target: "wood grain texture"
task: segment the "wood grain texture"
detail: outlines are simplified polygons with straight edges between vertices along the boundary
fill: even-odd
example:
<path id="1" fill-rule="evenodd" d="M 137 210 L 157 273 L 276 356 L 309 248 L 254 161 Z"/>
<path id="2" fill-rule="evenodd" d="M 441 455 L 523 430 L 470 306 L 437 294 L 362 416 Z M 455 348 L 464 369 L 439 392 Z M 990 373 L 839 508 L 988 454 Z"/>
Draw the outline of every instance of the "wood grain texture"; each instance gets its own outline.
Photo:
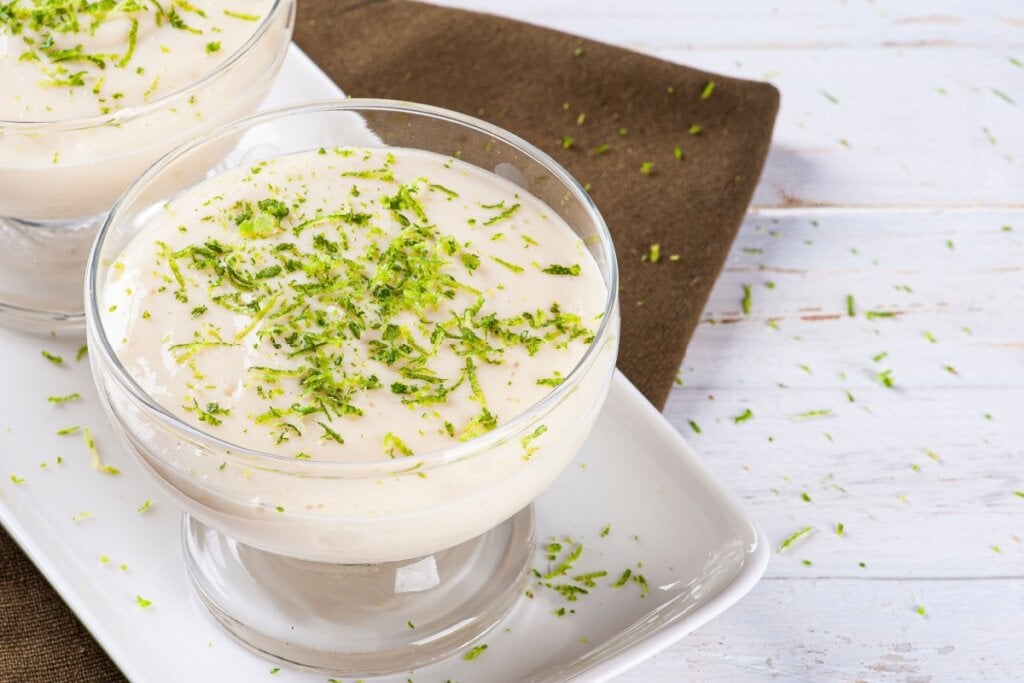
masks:
<path id="1" fill-rule="evenodd" d="M 753 2 L 738 0 L 699 4 L 652 0 L 641 3 L 528 0 L 516 3 L 444 0 L 441 4 L 491 11 L 640 50 L 676 62 L 746 78 L 766 78 L 782 90 L 782 103 L 772 152 L 750 211 L 703 315 L 664 413 L 763 524 L 775 547 L 766 578 L 749 597 L 719 619 L 620 679 L 629 682 L 697 680 L 1016 680 L 1024 676 L 1024 496 L 1024 414 L 1024 7 L 1018 2 Z M 777 544 L 804 525 L 816 531 L 781 554 Z M 743 312 L 744 286 L 750 286 L 749 313 Z M 848 316 L 847 295 L 853 296 L 855 316 Z M 753 417 L 734 422 L 748 408 Z"/>

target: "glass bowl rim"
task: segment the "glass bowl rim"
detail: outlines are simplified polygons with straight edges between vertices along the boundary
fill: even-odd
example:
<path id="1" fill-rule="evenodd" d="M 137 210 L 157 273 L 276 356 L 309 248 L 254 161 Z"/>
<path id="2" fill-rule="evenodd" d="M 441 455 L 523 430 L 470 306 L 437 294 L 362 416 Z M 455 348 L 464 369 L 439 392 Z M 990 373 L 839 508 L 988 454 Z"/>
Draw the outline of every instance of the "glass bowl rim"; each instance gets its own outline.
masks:
<path id="1" fill-rule="evenodd" d="M 503 442 L 523 428 L 531 425 L 561 402 L 579 383 L 596 358 L 609 334 L 617 334 L 618 268 L 614 246 L 607 225 L 593 200 L 579 182 L 552 157 L 530 143 L 503 128 L 471 116 L 436 106 L 388 99 L 349 98 L 341 100 L 325 100 L 281 107 L 258 113 L 216 128 L 173 149 L 148 168 L 115 203 L 94 241 L 87 265 L 85 283 L 87 335 L 100 343 L 90 354 L 91 363 L 102 363 L 124 389 L 166 427 L 218 448 L 226 454 L 257 459 L 265 469 L 271 463 L 287 464 L 286 470 L 307 470 L 321 472 L 336 471 L 343 476 L 384 468 L 392 474 L 414 473 L 466 458 Z M 157 402 L 135 381 L 112 349 L 104 328 L 99 308 L 99 287 L 97 283 L 102 247 L 123 206 L 135 199 L 149 181 L 181 156 L 216 138 L 293 116 L 323 113 L 357 113 L 361 111 L 378 111 L 418 115 L 446 121 L 497 138 L 525 153 L 559 180 L 580 204 L 594 223 L 608 270 L 604 306 L 593 341 L 559 386 L 505 423 L 486 433 L 463 442 L 400 458 L 379 458 L 349 461 L 301 459 L 246 447 L 219 437 L 189 424 Z"/>
<path id="2" fill-rule="evenodd" d="M 126 107 L 113 113 L 71 118 L 36 121 L 30 120 L 14 120 L 0 119 L 0 133 L 35 132 L 64 132 L 90 129 L 110 125 L 120 125 L 174 105 L 179 101 L 199 91 L 209 83 L 214 81 L 245 56 L 251 52 L 267 33 L 270 27 L 282 12 L 296 4 L 297 0 L 274 0 L 271 8 L 247 40 L 213 70 L 206 73 L 203 77 L 157 99 L 138 106 Z M 284 41 L 285 50 L 290 45 L 290 41 Z"/>

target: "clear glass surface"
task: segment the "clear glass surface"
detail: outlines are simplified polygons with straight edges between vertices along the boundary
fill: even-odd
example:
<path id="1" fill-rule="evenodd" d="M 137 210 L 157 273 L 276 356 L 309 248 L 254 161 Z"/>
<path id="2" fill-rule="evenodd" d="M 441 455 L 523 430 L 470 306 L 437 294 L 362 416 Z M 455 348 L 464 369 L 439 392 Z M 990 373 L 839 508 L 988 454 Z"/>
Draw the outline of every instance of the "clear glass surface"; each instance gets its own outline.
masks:
<path id="1" fill-rule="evenodd" d="M 379 662 L 390 662 L 390 670 L 407 669 L 448 654 L 495 624 L 507 610 L 510 585 L 515 593 L 531 555 L 523 533 L 530 503 L 559 475 L 582 445 L 605 399 L 615 363 L 619 322 L 615 257 L 606 226 L 585 191 L 552 158 L 506 131 L 463 115 L 423 105 L 356 99 L 267 112 L 233 124 L 178 148 L 152 167 L 115 205 L 94 246 L 87 276 L 87 325 L 93 374 L 110 420 L 130 451 L 189 515 L 183 533 L 193 585 L 219 621 L 244 642 L 288 661 L 350 675 L 383 673 Z M 218 172 L 278 156 L 336 146 L 404 147 L 452 155 L 511 181 L 541 200 L 573 229 L 588 247 L 603 277 L 608 295 L 593 343 L 566 379 L 539 403 L 484 435 L 446 448 L 399 459 L 350 462 L 295 459 L 229 444 L 178 419 L 144 392 L 119 362 L 105 335 L 98 306 L 99 294 L 112 263 L 156 209 L 210 175 L 208 159 L 226 157 Z M 379 600 L 380 591 L 345 589 L 370 566 L 378 574 L 431 562 L 444 569 L 435 585 L 391 601 Z M 340 514 L 311 506 L 275 510 L 273 493 L 300 487 L 314 500 L 364 500 L 388 494 L 378 510 Z M 416 623 L 409 615 L 437 614 L 431 633 L 408 628 L 363 642 L 346 636 L 370 612 L 379 623 Z M 315 584 L 337 599 L 316 628 L 294 632 L 292 626 L 310 623 L 308 587 Z M 455 601 L 442 616 L 436 607 L 443 592 L 480 598 Z M 548 429 L 530 444 L 538 450 L 524 459 L 521 441 L 543 424 Z M 272 618 L 256 620 L 242 597 L 267 606 Z M 500 573 L 493 567 L 494 557 L 509 557 Z M 497 581 L 481 594 L 482 578 Z"/>
<path id="2" fill-rule="evenodd" d="M 90 247 L 112 204 L 144 170 L 178 144 L 255 111 L 270 89 L 287 52 L 294 22 L 295 0 L 276 0 L 265 18 L 244 45 L 216 69 L 189 86 L 141 106 L 129 107 L 103 116 L 38 122 L 0 120 L 0 324 L 38 332 L 62 328 L 80 328 L 84 323 L 82 283 Z M 50 161 L 54 150 L 60 150 L 60 162 Z"/>

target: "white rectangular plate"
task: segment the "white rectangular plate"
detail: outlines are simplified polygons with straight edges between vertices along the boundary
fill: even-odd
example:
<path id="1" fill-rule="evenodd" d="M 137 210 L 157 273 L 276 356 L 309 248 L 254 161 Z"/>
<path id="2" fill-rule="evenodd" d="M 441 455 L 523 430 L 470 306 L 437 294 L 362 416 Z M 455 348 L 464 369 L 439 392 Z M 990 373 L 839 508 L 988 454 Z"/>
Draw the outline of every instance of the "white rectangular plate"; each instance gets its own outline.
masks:
<path id="1" fill-rule="evenodd" d="M 537 502 L 538 538 L 542 547 L 552 540 L 584 546 L 573 573 L 608 572 L 587 595 L 568 603 L 559 593 L 535 584 L 503 624 L 481 640 L 488 649 L 472 662 L 459 657 L 411 673 L 414 681 L 524 681 L 607 680 L 675 642 L 729 607 L 753 587 L 764 571 L 769 556 L 765 536 L 710 475 L 684 440 L 621 374 L 617 373 L 596 428 L 573 464 Z M 74 360 L 81 341 L 24 335 L 0 329 L 0 416 L 0 520 L 129 678 L 135 681 L 227 681 L 232 680 L 323 681 L 325 676 L 287 668 L 253 653 L 226 636 L 191 596 L 186 583 L 179 538 L 180 511 L 122 451 L 104 421 L 85 360 Z M 294 45 L 267 105 L 337 97 L 341 91 Z M 92 469 L 82 433 L 60 436 L 57 430 L 76 425 L 93 430 L 104 463 L 121 470 L 116 476 Z M 635 581 L 613 586 L 626 569 L 647 579 L 648 593 Z M 46 398 L 80 392 L 81 400 L 55 405 Z M 64 363 L 56 366 L 42 356 L 43 349 L 62 356 Z M 539 549 L 535 565 L 542 573 L 550 563 Z M 406 674 L 381 680 L 406 681 Z M 152 603 L 141 608 L 138 596 Z"/>

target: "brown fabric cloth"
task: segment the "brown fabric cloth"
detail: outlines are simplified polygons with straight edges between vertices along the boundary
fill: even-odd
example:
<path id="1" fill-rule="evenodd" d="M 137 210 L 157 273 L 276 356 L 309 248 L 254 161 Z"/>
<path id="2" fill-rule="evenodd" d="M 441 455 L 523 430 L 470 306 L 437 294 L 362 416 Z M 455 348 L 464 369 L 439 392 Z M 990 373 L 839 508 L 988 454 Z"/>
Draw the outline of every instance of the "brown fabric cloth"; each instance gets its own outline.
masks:
<path id="1" fill-rule="evenodd" d="M 687 343 L 747 207 L 766 156 L 779 97 L 773 86 L 713 75 L 588 40 L 495 17 L 397 0 L 301 0 L 296 33 L 297 43 L 352 96 L 386 97 L 434 104 L 484 118 L 522 136 L 554 156 L 582 182 L 591 184 L 591 193 L 610 226 L 617 249 L 621 273 L 622 343 L 618 367 L 659 407 L 664 405 Z M 0 530 L 0 682 L 120 681 L 124 678 L 7 534 Z M 657 263 L 641 260 L 653 244 L 660 244 L 661 258 Z M 701 94 L 713 79 L 713 92 L 703 100 Z M 689 133 L 692 123 L 702 127 L 698 134 Z M 648 175 L 640 170 L 648 162 L 653 164 Z M 684 159 L 674 156 L 678 145 Z"/>
<path id="2" fill-rule="evenodd" d="M 750 200 L 766 155 L 780 96 L 773 86 L 706 73 L 593 41 L 496 17 L 399 0 L 302 0 L 295 40 L 350 96 L 395 98 L 437 105 L 483 118 L 527 139 L 556 158 L 582 183 L 589 183 L 591 194 L 609 225 L 617 251 L 621 277 L 622 336 L 618 366 L 657 407 L 664 406 L 687 344 Z M 656 263 L 641 260 L 654 243 L 660 245 L 661 259 Z M 715 88 L 705 100 L 701 96 L 710 80 Z M 640 171 L 646 162 L 653 162 L 649 176 Z M 692 123 L 702 127 L 698 134 L 689 133 Z M 675 158 L 677 145 L 685 158 Z"/>

